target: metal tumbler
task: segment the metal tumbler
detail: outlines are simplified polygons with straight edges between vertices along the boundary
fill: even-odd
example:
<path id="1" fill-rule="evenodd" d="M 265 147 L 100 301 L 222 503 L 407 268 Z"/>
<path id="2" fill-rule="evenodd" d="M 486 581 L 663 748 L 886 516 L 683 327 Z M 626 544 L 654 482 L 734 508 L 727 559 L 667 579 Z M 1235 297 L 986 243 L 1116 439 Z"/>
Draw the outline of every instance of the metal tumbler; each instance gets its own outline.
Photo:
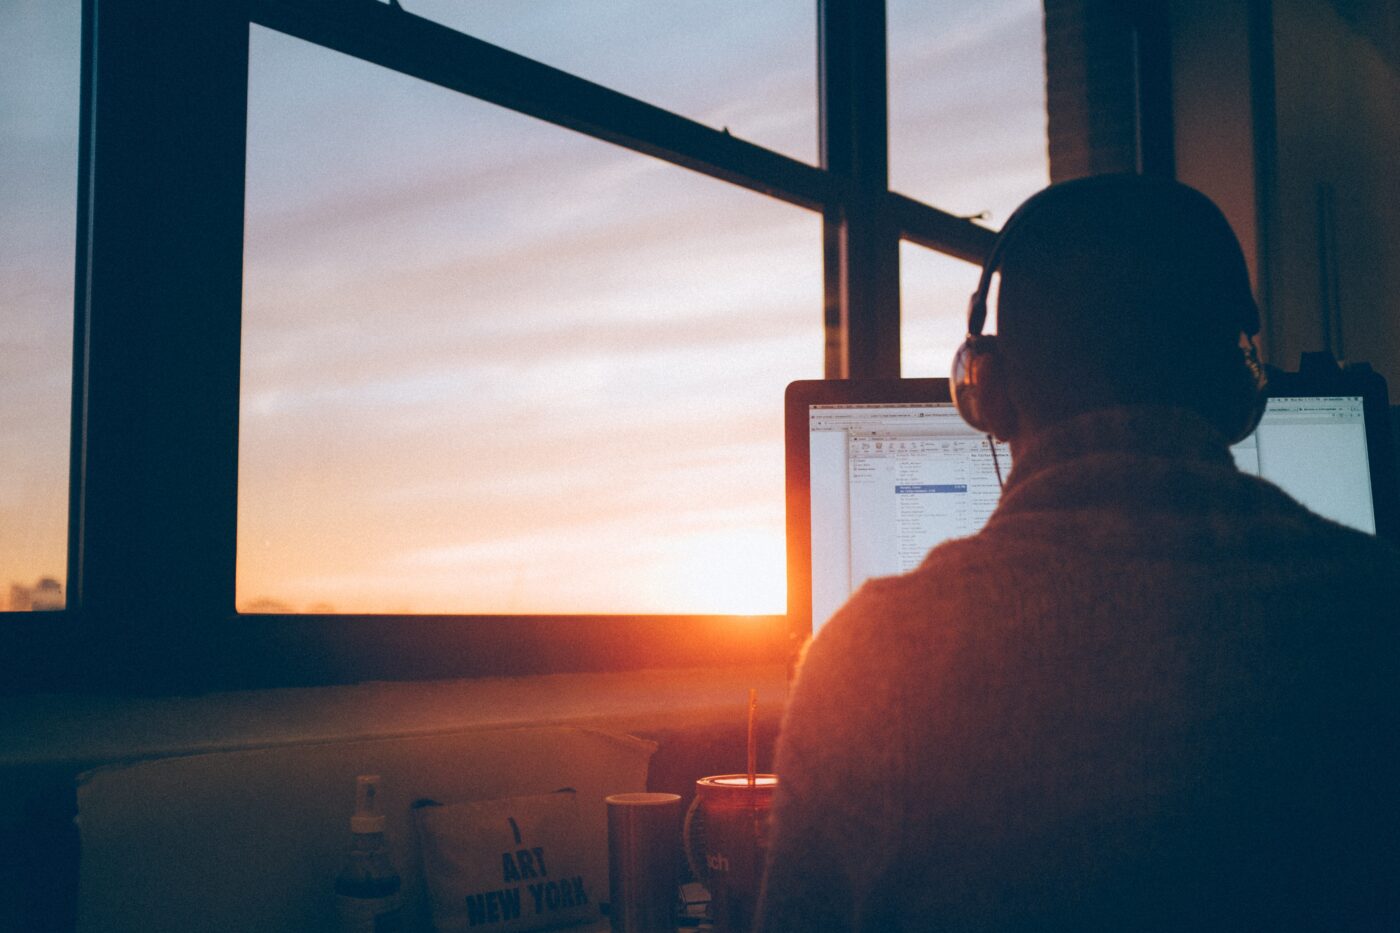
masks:
<path id="1" fill-rule="evenodd" d="M 679 795 L 663 793 L 627 793 L 607 796 L 610 887 L 610 923 L 614 933 L 674 933 L 676 918 L 679 842 Z"/>

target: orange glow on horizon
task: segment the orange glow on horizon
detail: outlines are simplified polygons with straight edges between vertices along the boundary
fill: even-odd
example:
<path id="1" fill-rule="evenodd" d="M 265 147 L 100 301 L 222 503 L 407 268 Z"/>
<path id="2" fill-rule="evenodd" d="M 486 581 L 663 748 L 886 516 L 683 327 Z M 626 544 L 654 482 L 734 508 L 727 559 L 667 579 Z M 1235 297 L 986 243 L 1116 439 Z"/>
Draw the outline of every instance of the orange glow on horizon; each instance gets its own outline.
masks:
<path id="1" fill-rule="evenodd" d="M 584 535 L 591 555 L 576 550 L 565 573 L 554 573 L 546 560 L 528 568 L 500 566 L 473 584 L 468 574 L 450 572 L 450 565 L 470 552 L 451 550 L 414 571 L 390 560 L 398 568 L 385 574 L 335 574 L 336 556 L 313 558 L 307 550 L 301 568 L 283 567 L 257 575 L 240 572 L 238 611 L 251 614 L 323 613 L 410 614 L 468 614 L 781 615 L 786 607 L 785 539 L 782 531 L 757 527 L 666 535 L 639 544 L 622 536 L 610 541 Z M 612 555 L 631 553 L 623 574 Z M 322 598 L 331 591 L 342 594 L 339 604 Z M 552 578 L 559 596 L 548 592 L 538 601 Z M 597 580 L 601 584 L 587 589 L 579 580 Z M 394 573 L 412 573 L 396 580 Z M 484 541 L 482 551 L 493 547 Z"/>

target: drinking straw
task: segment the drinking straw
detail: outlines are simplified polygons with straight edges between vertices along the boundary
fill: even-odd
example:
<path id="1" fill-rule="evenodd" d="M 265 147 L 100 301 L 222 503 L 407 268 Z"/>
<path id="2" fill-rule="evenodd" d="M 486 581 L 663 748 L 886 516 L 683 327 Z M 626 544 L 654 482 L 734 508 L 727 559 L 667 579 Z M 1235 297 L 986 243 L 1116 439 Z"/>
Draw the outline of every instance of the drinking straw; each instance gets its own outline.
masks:
<path id="1" fill-rule="evenodd" d="M 756 688 L 750 688 L 748 703 L 747 743 L 747 772 L 748 786 L 752 794 L 756 784 L 756 750 L 755 731 L 757 700 L 757 693 Z"/>

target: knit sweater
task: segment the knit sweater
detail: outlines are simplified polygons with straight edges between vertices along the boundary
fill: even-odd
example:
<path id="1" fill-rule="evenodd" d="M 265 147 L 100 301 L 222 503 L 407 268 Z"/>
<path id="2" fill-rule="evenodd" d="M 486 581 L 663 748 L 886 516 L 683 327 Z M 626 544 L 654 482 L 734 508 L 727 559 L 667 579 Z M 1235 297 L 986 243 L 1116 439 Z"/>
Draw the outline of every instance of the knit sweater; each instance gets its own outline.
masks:
<path id="1" fill-rule="evenodd" d="M 936 546 L 913 573 L 869 581 L 811 642 L 794 686 L 776 754 L 780 785 L 774 808 L 761 921 L 764 930 L 1006 930 L 1399 929 L 1400 774 L 1395 763 L 1400 724 L 1400 559 L 1393 548 L 1307 511 L 1275 486 L 1237 470 L 1222 437 L 1188 411 L 1120 408 L 1086 415 L 1049 429 L 1020 450 L 998 507 L 980 534 Z"/>

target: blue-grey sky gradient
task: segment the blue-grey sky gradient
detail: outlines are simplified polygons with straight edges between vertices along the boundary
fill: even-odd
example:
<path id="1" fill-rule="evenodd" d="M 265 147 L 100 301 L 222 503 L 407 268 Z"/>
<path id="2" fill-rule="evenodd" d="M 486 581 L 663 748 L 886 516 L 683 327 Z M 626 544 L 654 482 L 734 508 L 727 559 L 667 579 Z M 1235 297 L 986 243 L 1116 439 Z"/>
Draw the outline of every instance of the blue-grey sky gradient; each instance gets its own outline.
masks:
<path id="1" fill-rule="evenodd" d="M 781 399 L 785 383 L 822 372 L 821 219 L 806 211 L 255 26 L 251 40 L 239 493 L 238 601 L 242 607 L 432 612 L 781 612 L 784 600 Z M 77 104 L 77 1 L 0 0 L 0 316 L 4 365 L 0 372 L 0 583 L 64 574 Z M 404 0 L 407 9 L 810 163 L 817 159 L 816 27 L 812 0 L 521 4 Z M 889 0 L 891 187 L 959 214 L 987 211 L 993 227 L 1046 180 L 1041 22 L 1036 0 L 968 3 Z M 902 249 L 905 375 L 942 374 L 964 326 L 960 316 L 977 268 L 908 244 Z"/>

